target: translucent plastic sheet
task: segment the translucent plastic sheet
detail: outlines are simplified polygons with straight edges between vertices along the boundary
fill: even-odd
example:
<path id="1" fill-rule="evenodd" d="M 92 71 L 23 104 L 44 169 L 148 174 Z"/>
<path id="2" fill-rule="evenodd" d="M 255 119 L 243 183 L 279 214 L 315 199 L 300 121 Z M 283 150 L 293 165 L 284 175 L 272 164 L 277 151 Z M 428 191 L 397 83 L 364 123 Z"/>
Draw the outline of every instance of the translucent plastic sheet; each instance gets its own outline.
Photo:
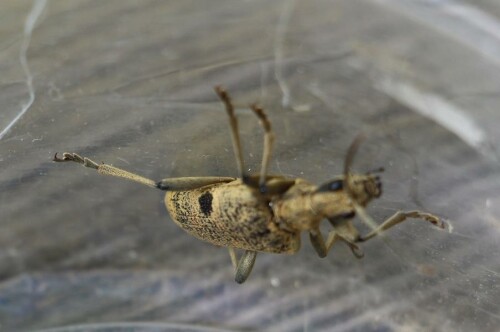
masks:
<path id="1" fill-rule="evenodd" d="M 5 1 L 0 4 L 0 255 L 0 330 L 110 331 L 268 330 L 278 331 L 497 331 L 500 324 L 499 174 L 500 6 L 496 0 L 466 1 L 371 0 L 353 1 L 222 1 Z M 292 256 L 260 254 L 248 282 L 236 285 L 227 250 L 193 239 L 172 222 L 164 208 L 162 193 L 136 184 L 101 176 L 80 166 L 50 162 L 55 152 L 76 152 L 97 161 L 104 161 L 156 180 L 174 176 L 237 176 L 226 115 L 212 89 L 217 83 L 225 86 L 236 101 L 247 165 L 251 172 L 259 171 L 262 148 L 262 130 L 246 105 L 258 101 L 269 113 L 277 139 L 270 168 L 273 173 L 306 178 L 318 184 L 342 171 L 346 148 L 360 131 L 368 137 L 357 156 L 353 167 L 360 172 L 383 166 L 384 195 L 368 207 L 370 214 L 378 223 L 399 209 L 422 209 L 442 216 L 450 223 L 450 231 L 440 231 L 423 222 L 411 220 L 364 244 L 365 258 L 357 261 L 345 245 L 337 244 L 326 258 L 319 259 L 305 236 L 300 253 Z M 370 230 L 358 222 L 364 233 Z"/>

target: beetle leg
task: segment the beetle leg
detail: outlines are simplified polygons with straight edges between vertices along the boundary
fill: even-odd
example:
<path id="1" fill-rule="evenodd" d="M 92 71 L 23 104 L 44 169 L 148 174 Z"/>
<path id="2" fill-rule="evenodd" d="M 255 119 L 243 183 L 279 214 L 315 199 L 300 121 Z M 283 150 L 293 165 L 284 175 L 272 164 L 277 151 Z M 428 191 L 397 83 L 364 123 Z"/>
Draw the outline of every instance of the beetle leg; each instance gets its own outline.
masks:
<path id="1" fill-rule="evenodd" d="M 235 155 L 240 176 L 244 180 L 247 176 L 246 172 L 244 168 L 244 163 L 241 144 L 240 139 L 238 128 L 238 122 L 237 118 L 234 113 L 234 107 L 232 103 L 231 99 L 226 91 L 220 86 L 216 86 L 214 89 L 217 94 L 225 106 L 227 114 L 228 114 L 230 123 L 232 138 L 233 148 Z"/>
<path id="2" fill-rule="evenodd" d="M 157 188 L 167 191 L 179 191 L 190 190 L 200 188 L 208 185 L 231 182 L 235 180 L 235 178 L 229 177 L 180 177 L 176 178 L 167 178 L 163 179 L 156 184 Z"/>
<path id="3" fill-rule="evenodd" d="M 257 252 L 249 250 L 246 250 L 238 262 L 234 248 L 228 248 L 232 263 L 235 270 L 235 281 L 240 284 L 246 281 L 251 272 L 255 262 Z"/>
<path id="4" fill-rule="evenodd" d="M 84 166 L 89 168 L 96 169 L 99 174 L 112 176 L 124 178 L 133 181 L 152 187 L 157 188 L 155 181 L 121 169 L 107 164 L 99 164 L 85 157 L 81 157 L 81 156 L 75 153 L 68 153 L 64 152 L 62 158 L 58 158 L 57 153 L 54 156 L 53 161 L 58 162 L 66 162 L 70 161 L 82 164 Z"/>
<path id="5" fill-rule="evenodd" d="M 256 258 L 257 252 L 248 250 L 246 250 L 240 259 L 238 263 L 238 264 L 235 275 L 235 281 L 240 284 L 246 281 L 252 270 Z"/>
<path id="6" fill-rule="evenodd" d="M 266 114 L 263 109 L 254 104 L 250 106 L 250 107 L 258 117 L 262 126 L 264 130 L 264 143 L 260 174 L 259 183 L 259 188 L 261 192 L 265 193 L 267 190 L 266 185 L 266 181 L 267 171 L 272 152 L 272 149 L 274 141 L 274 135 L 272 129 L 271 124 Z"/>
<path id="7" fill-rule="evenodd" d="M 330 230 L 326 243 L 325 242 L 320 230 L 318 229 L 314 229 L 309 232 L 310 239 L 313 246 L 316 251 L 321 258 L 326 257 L 331 248 L 336 241 L 340 240 L 347 244 L 350 248 L 353 254 L 358 258 L 362 258 L 364 255 L 363 251 L 354 243 L 348 240 L 344 237 L 338 234 L 335 230 Z"/>
<path id="8" fill-rule="evenodd" d="M 280 194 L 282 194 L 287 191 L 291 187 L 297 183 L 297 179 L 291 178 L 286 178 L 279 176 L 274 176 L 270 175 L 266 176 L 265 184 L 263 188 L 259 184 L 260 178 L 260 174 L 250 174 L 246 179 L 245 184 L 251 187 L 256 189 L 260 189 L 260 192 L 269 196 Z"/>
<path id="9" fill-rule="evenodd" d="M 238 262 L 236 254 L 235 249 L 231 247 L 228 248 L 228 249 L 231 260 L 231 262 L 233 266 L 235 273 L 237 269 Z"/>
<path id="10" fill-rule="evenodd" d="M 318 229 L 314 229 L 309 232 L 310 241 L 317 253 L 320 258 L 323 258 L 327 256 L 328 250 L 325 244 L 325 242 L 322 235 L 320 230 Z M 333 244 L 334 240 L 332 243 Z"/>
<path id="11" fill-rule="evenodd" d="M 271 195 L 277 195 L 285 193 L 291 187 L 296 184 L 296 179 L 276 178 L 272 178 L 268 180 L 267 180 L 265 185 L 266 187 L 266 194 Z"/>
<path id="12" fill-rule="evenodd" d="M 358 246 L 353 242 L 338 234 L 335 230 L 331 230 L 327 239 L 326 243 L 326 247 L 328 251 L 330 250 L 334 243 L 338 240 L 340 240 L 347 244 L 356 258 L 362 258 L 364 257 L 364 253 L 360 247 Z"/>
<path id="13" fill-rule="evenodd" d="M 248 175 L 245 170 L 244 165 L 244 161 L 238 127 L 238 122 L 231 99 L 226 91 L 221 86 L 216 86 L 215 91 L 225 106 L 229 118 L 231 130 L 233 146 L 240 176 L 245 183 L 253 187 L 256 186 L 248 181 Z M 267 170 L 271 156 L 274 139 L 274 133 L 273 135 L 271 124 L 262 108 L 255 105 L 250 106 L 259 119 L 264 131 L 264 144 L 263 153 L 258 188 L 262 193 L 266 193 L 267 189 L 266 186 Z"/>
<path id="14" fill-rule="evenodd" d="M 397 212 L 386 220 L 375 229 L 366 235 L 364 236 L 360 236 L 355 242 L 361 242 L 366 241 L 372 238 L 386 230 L 404 221 L 408 218 L 414 218 L 423 220 L 427 221 L 440 228 L 444 229 L 446 226 L 445 222 L 438 217 L 432 214 L 416 210 L 411 211 L 399 211 Z"/>

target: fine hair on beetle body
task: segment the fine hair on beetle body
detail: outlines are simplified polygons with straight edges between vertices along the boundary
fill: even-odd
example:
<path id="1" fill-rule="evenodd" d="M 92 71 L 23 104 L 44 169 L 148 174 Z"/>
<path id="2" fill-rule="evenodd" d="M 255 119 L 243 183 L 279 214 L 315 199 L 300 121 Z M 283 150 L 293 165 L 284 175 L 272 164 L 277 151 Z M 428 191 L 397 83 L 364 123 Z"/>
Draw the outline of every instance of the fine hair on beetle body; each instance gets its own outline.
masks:
<path id="1" fill-rule="evenodd" d="M 57 162 L 75 162 L 96 170 L 101 174 L 123 178 L 165 191 L 165 205 L 173 221 L 188 233 L 200 239 L 219 246 L 227 247 L 235 273 L 235 282 L 243 283 L 251 272 L 258 252 L 293 254 L 299 250 L 301 232 L 308 232 L 310 241 L 318 256 L 325 257 L 336 242 L 344 242 L 358 259 L 364 256 L 358 244 L 372 238 L 409 218 L 415 218 L 430 222 L 440 228 L 445 228 L 445 224 L 439 217 L 421 210 L 399 211 L 378 225 L 371 218 L 365 209 L 372 200 L 381 196 L 382 186 L 379 174 L 383 169 L 365 173 L 355 173 L 350 170 L 354 157 L 364 137 L 358 134 L 348 149 L 344 164 L 343 174 L 332 178 L 318 186 L 303 179 L 267 174 L 274 141 L 274 134 L 269 120 L 263 109 L 254 104 L 249 106 L 263 127 L 263 151 L 260 172 L 256 174 L 246 174 L 238 126 L 238 120 L 235 114 L 233 104 L 227 92 L 218 85 L 214 90 L 222 102 L 229 118 L 233 148 L 239 173 L 239 177 L 185 177 L 171 178 L 155 181 L 107 164 L 100 164 L 74 153 L 63 153 L 62 159 L 55 154 L 53 160 Z M 356 216 L 372 227 L 372 231 L 362 236 L 352 222 Z M 320 229 L 320 223 L 325 220 L 332 226 L 325 239 Z M 241 257 L 237 257 L 236 249 L 244 250 Z"/>

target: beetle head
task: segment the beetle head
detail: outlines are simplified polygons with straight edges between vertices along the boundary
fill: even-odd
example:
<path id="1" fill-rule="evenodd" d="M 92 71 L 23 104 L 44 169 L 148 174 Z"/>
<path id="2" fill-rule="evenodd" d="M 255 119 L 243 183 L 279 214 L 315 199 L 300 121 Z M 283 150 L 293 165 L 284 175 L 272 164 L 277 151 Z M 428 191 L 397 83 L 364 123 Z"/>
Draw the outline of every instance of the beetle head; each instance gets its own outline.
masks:
<path id="1" fill-rule="evenodd" d="M 380 178 L 371 174 L 374 172 L 381 172 L 385 169 L 381 168 L 374 171 L 366 173 L 362 179 L 357 179 L 356 175 L 351 174 L 350 169 L 355 155 L 361 143 L 364 139 L 364 135 L 360 134 L 354 140 L 348 150 L 344 166 L 344 177 L 346 184 L 346 192 L 350 198 L 355 212 L 365 224 L 373 229 L 377 229 L 377 225 L 364 209 L 371 199 L 379 197 L 382 194 Z"/>
<path id="2" fill-rule="evenodd" d="M 353 201 L 362 206 L 366 206 L 372 199 L 380 197 L 382 193 L 382 186 L 380 178 L 378 175 L 374 175 L 370 173 L 365 174 L 348 174 L 347 178 L 343 180 L 347 182 L 345 187 L 348 194 Z"/>
<path id="3" fill-rule="evenodd" d="M 354 203 L 365 207 L 372 199 L 380 197 L 382 193 L 382 186 L 380 178 L 378 175 L 374 175 L 370 172 L 365 174 L 349 173 L 346 181 L 346 176 L 339 176 L 329 181 L 318 187 L 317 191 L 318 193 L 337 192 L 344 191 L 353 202 Z"/>
<path id="4" fill-rule="evenodd" d="M 345 190 L 355 205 L 366 206 L 373 198 L 377 198 L 381 196 L 382 190 L 380 178 L 378 175 L 373 175 L 373 173 L 382 172 L 385 170 L 380 168 L 370 171 L 365 174 L 354 174 L 350 172 L 350 169 L 357 151 L 361 142 L 365 139 L 364 135 L 360 134 L 354 140 L 348 149 L 344 166 L 344 174 Z"/>
<path id="5" fill-rule="evenodd" d="M 354 140 L 348 150 L 344 166 L 344 174 L 327 182 L 318 188 L 318 192 L 333 192 L 342 190 L 346 193 L 353 203 L 362 206 L 366 206 L 372 199 L 380 197 L 382 193 L 382 187 L 380 177 L 377 175 L 372 174 L 375 173 L 383 172 L 384 168 L 379 168 L 368 172 L 364 174 L 360 173 L 351 173 L 350 169 L 355 155 L 358 149 L 360 144 L 364 139 L 364 135 L 358 135 Z"/>

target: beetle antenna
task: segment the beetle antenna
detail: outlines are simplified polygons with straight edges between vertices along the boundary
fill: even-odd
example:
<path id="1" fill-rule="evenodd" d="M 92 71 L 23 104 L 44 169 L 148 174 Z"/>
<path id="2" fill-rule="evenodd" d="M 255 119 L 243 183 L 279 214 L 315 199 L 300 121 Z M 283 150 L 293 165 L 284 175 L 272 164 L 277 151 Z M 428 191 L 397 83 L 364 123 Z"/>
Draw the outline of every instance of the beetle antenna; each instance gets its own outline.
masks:
<path id="1" fill-rule="evenodd" d="M 385 171 L 385 168 L 383 167 L 380 167 L 373 169 L 366 172 L 367 176 L 368 175 L 376 173 L 381 173 Z"/>
<path id="2" fill-rule="evenodd" d="M 353 192 L 351 186 L 350 170 L 355 156 L 358 150 L 360 145 L 365 138 L 366 138 L 364 134 L 363 135 L 362 133 L 357 135 L 351 144 L 347 152 L 347 153 L 344 165 L 344 180 L 346 183 L 345 189 L 350 197 L 353 198 Z"/>
<path id="3" fill-rule="evenodd" d="M 377 224 L 369 215 L 366 211 L 366 209 L 359 204 L 353 194 L 353 191 L 351 187 L 352 182 L 351 179 L 351 174 L 350 170 L 355 156 L 358 150 L 360 145 L 367 137 L 362 133 L 357 135 L 353 141 L 348 149 L 344 165 L 344 176 L 345 188 L 346 192 L 351 200 L 356 213 L 361 220 L 368 226 L 374 230 L 377 228 Z M 378 170 L 383 172 L 383 168 L 379 168 Z"/>

